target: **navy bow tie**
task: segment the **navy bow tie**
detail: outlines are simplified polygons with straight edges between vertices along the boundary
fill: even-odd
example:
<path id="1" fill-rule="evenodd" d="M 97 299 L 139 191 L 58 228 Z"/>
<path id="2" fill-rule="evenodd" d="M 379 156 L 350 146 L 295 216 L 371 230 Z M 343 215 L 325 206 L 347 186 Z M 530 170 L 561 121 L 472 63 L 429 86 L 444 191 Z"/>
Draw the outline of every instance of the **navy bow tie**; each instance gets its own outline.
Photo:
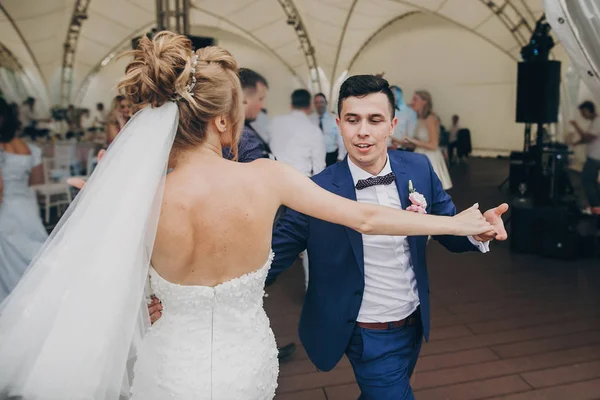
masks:
<path id="1" fill-rule="evenodd" d="M 392 172 L 383 176 L 371 177 L 367 179 L 361 180 L 358 181 L 355 187 L 358 191 L 372 186 L 379 185 L 389 185 L 395 181 L 395 174 Z"/>

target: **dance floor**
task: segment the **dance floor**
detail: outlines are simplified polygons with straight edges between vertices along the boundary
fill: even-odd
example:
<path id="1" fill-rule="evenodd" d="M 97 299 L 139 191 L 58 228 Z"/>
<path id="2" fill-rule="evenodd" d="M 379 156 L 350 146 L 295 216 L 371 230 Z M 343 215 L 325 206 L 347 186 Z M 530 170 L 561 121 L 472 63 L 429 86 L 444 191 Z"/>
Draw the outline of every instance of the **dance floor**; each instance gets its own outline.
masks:
<path id="1" fill-rule="evenodd" d="M 432 301 L 432 336 L 430 342 L 424 344 L 413 380 L 413 386 L 417 400 L 455 400 L 498 399 L 521 400 L 544 399 L 559 400 L 600 399 L 600 258 L 565 261 L 511 253 L 508 242 L 493 244 L 490 254 L 451 254 L 433 240 L 427 249 Z M 268 288 L 267 309 L 279 344 L 284 345 L 292 341 L 298 343 L 298 350 L 290 359 L 282 363 L 276 400 L 353 400 L 360 394 L 349 363 L 345 358 L 331 372 L 318 372 L 309 360 L 297 337 L 297 324 L 302 305 L 303 291 L 302 266 L 298 263 L 282 275 L 276 284 Z M 468 165 L 455 166 L 451 171 L 455 186 L 451 193 L 459 209 L 465 208 L 477 201 L 486 209 L 506 200 L 496 187 L 508 175 L 508 160 L 472 159 Z"/>

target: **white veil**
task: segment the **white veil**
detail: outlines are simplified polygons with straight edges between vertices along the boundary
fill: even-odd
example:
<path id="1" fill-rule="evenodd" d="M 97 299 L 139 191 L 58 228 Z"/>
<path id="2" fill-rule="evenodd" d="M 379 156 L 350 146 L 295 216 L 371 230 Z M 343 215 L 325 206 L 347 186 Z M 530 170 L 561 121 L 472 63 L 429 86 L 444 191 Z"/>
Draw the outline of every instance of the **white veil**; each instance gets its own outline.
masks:
<path id="1" fill-rule="evenodd" d="M 128 395 L 130 376 L 128 372 L 136 347 L 150 323 L 144 294 L 161 205 L 168 160 L 178 125 L 179 112 L 176 103 L 169 102 L 158 108 L 147 107 L 137 113 L 123 129 L 32 263 L 14 292 L 0 305 L 0 399 L 51 400 L 113 400 Z"/>

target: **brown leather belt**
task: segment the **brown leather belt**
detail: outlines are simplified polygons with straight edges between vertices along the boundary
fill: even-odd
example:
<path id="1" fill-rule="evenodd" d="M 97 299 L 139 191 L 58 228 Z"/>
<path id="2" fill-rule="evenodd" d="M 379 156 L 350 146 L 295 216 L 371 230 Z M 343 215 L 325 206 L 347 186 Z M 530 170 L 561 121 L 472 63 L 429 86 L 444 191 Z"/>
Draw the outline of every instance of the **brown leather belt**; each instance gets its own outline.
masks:
<path id="1" fill-rule="evenodd" d="M 410 326 L 414 325 L 418 323 L 418 314 L 415 312 L 408 317 L 404 319 L 396 321 L 380 323 L 375 323 L 357 322 L 356 325 L 361 328 L 375 330 L 385 330 L 397 328 L 405 326 Z"/>

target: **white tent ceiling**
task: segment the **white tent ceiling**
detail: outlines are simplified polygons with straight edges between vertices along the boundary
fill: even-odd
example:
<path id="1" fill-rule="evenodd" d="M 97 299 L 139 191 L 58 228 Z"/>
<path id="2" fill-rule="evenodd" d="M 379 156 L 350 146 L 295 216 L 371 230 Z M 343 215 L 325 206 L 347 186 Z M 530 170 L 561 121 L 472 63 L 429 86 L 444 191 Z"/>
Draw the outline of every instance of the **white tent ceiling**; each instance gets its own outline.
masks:
<path id="1" fill-rule="evenodd" d="M 414 12 L 433 13 L 469 30 L 517 60 L 522 44 L 511 30 L 522 18 L 531 28 L 543 11 L 542 0 L 495 0 L 491 7 L 488 0 L 293 0 L 315 51 L 314 57 L 324 76 L 333 84 L 343 71 L 348 70 L 357 53 L 384 27 L 390 23 Z M 63 45 L 76 0 L 3 0 L 0 7 L 0 42 L 9 49 L 34 80 L 45 87 L 53 103 L 59 99 L 61 69 L 64 52 Z M 191 26 L 204 26 L 228 31 L 254 41 L 275 55 L 293 73 L 307 83 L 308 77 L 308 64 L 293 26 L 287 23 L 287 17 L 281 5 L 282 0 L 192 0 Z M 85 78 L 109 55 L 127 46 L 132 38 L 152 26 L 156 18 L 155 0 L 91 0 L 77 45 L 74 68 L 73 93 L 77 93 Z M 523 24 L 516 32 L 529 36 Z"/>

